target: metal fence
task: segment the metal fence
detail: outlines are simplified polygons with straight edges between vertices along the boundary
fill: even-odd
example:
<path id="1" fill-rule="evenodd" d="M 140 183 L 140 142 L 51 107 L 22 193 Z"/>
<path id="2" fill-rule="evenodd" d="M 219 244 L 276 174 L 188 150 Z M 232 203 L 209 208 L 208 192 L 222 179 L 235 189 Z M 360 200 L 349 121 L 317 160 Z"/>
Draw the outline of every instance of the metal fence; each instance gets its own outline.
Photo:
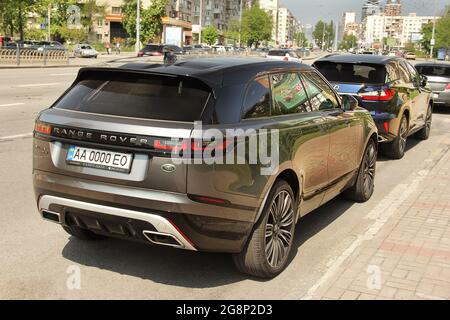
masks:
<path id="1" fill-rule="evenodd" d="M 0 48 L 0 64 L 7 65 L 41 65 L 45 66 L 59 64 L 57 65 L 65 64 L 69 65 L 69 52 L 66 50 L 49 50 L 45 49 L 45 48 L 41 50 L 37 49 L 17 48 Z"/>

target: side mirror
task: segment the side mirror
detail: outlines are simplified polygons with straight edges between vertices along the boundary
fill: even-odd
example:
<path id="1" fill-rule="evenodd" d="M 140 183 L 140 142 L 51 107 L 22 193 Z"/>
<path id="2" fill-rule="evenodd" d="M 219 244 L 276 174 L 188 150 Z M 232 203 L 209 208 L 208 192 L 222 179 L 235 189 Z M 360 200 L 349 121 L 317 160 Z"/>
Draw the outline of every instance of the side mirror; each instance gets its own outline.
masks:
<path id="1" fill-rule="evenodd" d="M 423 75 L 421 75 L 420 78 L 420 83 L 421 87 L 426 87 L 428 84 L 428 80 L 427 76 Z"/>
<path id="2" fill-rule="evenodd" d="M 346 111 L 351 111 L 355 110 L 358 106 L 358 100 L 354 97 L 350 95 L 343 95 L 342 98 L 342 104 L 345 112 Z"/>

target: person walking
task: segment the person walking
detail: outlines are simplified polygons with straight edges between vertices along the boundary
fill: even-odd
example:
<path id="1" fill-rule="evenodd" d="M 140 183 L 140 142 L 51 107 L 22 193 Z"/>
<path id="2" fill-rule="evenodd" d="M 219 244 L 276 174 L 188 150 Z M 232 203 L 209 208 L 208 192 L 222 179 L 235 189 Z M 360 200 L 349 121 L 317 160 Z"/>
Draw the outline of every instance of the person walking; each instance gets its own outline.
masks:
<path id="1" fill-rule="evenodd" d="M 111 53 L 111 45 L 108 41 L 107 43 L 106 41 L 105 46 L 107 53 L 107 55 L 110 55 Z"/>
<path id="2" fill-rule="evenodd" d="M 120 42 L 117 42 L 116 45 L 116 54 L 119 55 L 120 55 L 121 51 Z"/>

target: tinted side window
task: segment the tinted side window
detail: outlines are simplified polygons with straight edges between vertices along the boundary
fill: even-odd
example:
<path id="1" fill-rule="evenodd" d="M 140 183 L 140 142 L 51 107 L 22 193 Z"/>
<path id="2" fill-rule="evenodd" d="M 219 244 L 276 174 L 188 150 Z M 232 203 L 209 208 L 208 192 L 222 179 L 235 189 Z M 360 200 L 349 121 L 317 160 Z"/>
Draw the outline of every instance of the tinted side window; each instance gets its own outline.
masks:
<path id="1" fill-rule="evenodd" d="M 310 109 L 309 100 L 302 83 L 297 73 L 286 73 L 284 74 L 278 74 L 272 75 L 272 84 L 273 106 L 272 115 L 290 114 L 297 113 L 308 112 Z"/>
<path id="2" fill-rule="evenodd" d="M 408 84 L 413 82 L 411 78 L 410 74 L 407 67 L 403 62 L 399 62 L 398 65 L 398 69 L 400 77 L 400 79 L 403 83 Z"/>
<path id="3" fill-rule="evenodd" d="M 387 75 L 389 83 L 390 82 L 398 80 L 400 78 L 398 70 L 395 63 L 390 63 L 386 65 Z"/>
<path id="4" fill-rule="evenodd" d="M 318 74 L 314 72 L 309 71 L 307 72 L 302 72 L 301 75 L 304 79 L 305 87 L 309 97 L 311 103 L 311 107 L 313 111 L 317 111 L 328 110 L 341 107 L 333 90 L 329 86 Z"/>
<path id="5" fill-rule="evenodd" d="M 271 104 L 270 88 L 269 77 L 264 75 L 263 77 L 259 77 L 252 81 L 248 87 L 244 101 L 243 114 L 242 118 L 245 119 L 257 118 L 270 116 Z"/>
<path id="6" fill-rule="evenodd" d="M 420 76 L 417 71 L 410 63 L 406 62 L 405 63 L 408 69 L 411 76 L 411 78 L 414 84 L 418 86 L 420 85 Z"/>

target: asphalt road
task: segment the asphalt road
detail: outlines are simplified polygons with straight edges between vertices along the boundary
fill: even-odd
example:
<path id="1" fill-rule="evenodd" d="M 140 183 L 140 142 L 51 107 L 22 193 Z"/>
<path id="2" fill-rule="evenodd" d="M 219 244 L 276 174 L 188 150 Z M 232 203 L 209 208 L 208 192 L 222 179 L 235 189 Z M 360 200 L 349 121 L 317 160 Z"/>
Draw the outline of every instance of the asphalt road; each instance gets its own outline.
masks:
<path id="1" fill-rule="evenodd" d="M 443 142 L 450 135 L 450 111 L 439 110 L 435 113 L 431 138 L 427 141 L 421 142 L 411 139 L 408 143 L 408 150 L 404 160 L 396 161 L 380 158 L 377 165 L 376 191 L 372 199 L 364 204 L 357 204 L 337 198 L 299 221 L 296 231 L 293 257 L 286 271 L 273 280 L 263 281 L 239 274 L 235 269 L 230 257 L 224 254 L 196 253 L 167 248 L 155 247 L 109 239 L 86 243 L 69 236 L 57 225 L 43 221 L 37 212 L 33 194 L 31 176 L 31 134 L 34 119 L 39 111 L 50 105 L 70 84 L 76 76 L 77 68 L 0 70 L 0 229 L 0 299 L 96 298 L 109 299 L 269 299 L 302 298 L 322 277 L 336 259 L 340 257 L 352 241 L 364 232 L 373 221 L 367 218 L 367 214 L 393 190 L 422 169 L 433 165 L 439 158 L 444 148 Z M 80 270 L 81 288 L 72 290 L 66 285 L 74 266 Z"/>

